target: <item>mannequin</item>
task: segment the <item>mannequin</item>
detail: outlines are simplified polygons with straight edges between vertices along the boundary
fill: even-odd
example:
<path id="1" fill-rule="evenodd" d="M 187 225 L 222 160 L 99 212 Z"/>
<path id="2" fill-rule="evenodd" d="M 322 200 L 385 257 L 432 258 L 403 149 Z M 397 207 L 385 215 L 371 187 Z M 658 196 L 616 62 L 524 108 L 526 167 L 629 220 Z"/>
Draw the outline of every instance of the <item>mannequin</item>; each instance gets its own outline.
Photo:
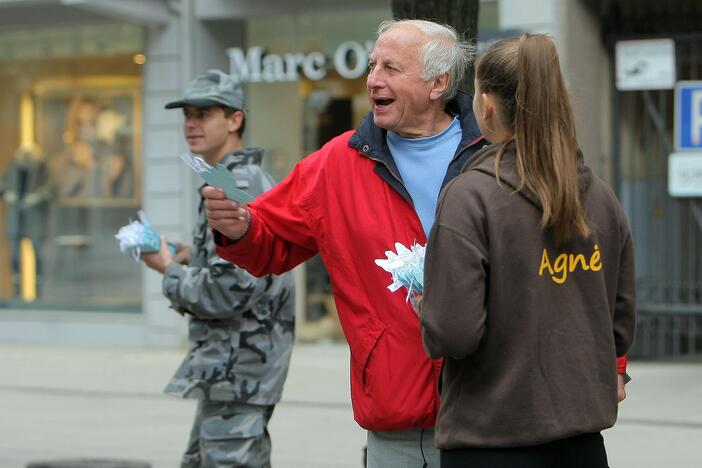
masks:
<path id="1" fill-rule="evenodd" d="M 43 156 L 35 146 L 26 146 L 16 152 L 3 176 L 0 185 L 0 192 L 7 206 L 6 213 L 5 228 L 11 244 L 11 251 L 13 294 L 19 297 L 22 289 L 21 272 L 21 253 L 20 249 L 22 238 L 29 238 L 34 249 L 36 280 L 37 287 L 41 282 L 41 244 L 46 235 L 46 223 L 48 204 L 51 193 L 47 168 Z"/>
<path id="2" fill-rule="evenodd" d="M 66 129 L 64 135 L 65 149 L 54 161 L 52 157 L 52 167 L 57 185 L 58 195 L 64 197 L 131 197 L 134 190 L 131 174 L 131 137 L 127 116 L 88 97 L 77 97 L 72 100 L 68 108 Z"/>

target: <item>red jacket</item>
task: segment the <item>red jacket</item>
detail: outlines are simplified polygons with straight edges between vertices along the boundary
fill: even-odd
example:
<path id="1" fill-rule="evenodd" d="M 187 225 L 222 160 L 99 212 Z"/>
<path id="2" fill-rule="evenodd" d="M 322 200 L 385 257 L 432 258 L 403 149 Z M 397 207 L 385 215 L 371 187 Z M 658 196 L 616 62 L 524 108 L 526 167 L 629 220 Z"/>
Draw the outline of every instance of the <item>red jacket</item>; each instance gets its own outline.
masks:
<path id="1" fill-rule="evenodd" d="M 385 142 L 385 131 L 376 127 L 370 113 L 356 131 L 349 131 L 333 139 L 318 151 L 303 159 L 282 182 L 249 205 L 252 220 L 249 232 L 243 239 L 228 245 L 226 239 L 218 234 L 218 254 L 258 276 L 287 271 L 319 252 L 331 278 L 338 315 L 351 351 L 351 394 L 355 419 L 364 429 L 382 431 L 434 427 L 439 403 L 437 389 L 440 361 L 432 361 L 426 354 L 422 345 L 418 318 L 402 291 L 392 293 L 387 289 L 392 277 L 373 262 L 398 242 L 408 246 L 415 242 L 426 244 L 424 231 Z M 460 116 L 463 132 L 462 142 L 448 169 L 445 183 L 457 175 L 465 162 L 482 144 L 480 134 L 472 114 L 470 96 L 460 94 L 446 109 Z"/>

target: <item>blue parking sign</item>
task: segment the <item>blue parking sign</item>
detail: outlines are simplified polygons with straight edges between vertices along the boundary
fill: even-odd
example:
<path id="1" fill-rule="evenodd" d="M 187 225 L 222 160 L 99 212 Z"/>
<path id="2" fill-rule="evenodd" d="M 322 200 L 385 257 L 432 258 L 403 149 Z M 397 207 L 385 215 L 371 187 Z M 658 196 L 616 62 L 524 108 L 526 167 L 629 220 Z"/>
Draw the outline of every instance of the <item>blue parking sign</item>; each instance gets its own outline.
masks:
<path id="1" fill-rule="evenodd" d="M 675 93 L 675 146 L 677 151 L 702 151 L 702 81 L 681 81 L 676 84 Z"/>

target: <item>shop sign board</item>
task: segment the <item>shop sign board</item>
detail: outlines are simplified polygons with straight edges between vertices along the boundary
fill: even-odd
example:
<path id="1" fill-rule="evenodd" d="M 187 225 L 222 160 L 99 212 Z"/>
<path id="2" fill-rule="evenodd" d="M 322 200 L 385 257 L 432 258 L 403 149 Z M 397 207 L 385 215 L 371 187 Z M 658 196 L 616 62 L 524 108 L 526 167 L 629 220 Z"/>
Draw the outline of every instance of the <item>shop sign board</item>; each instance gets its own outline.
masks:
<path id="1" fill-rule="evenodd" d="M 282 82 L 297 81 L 303 76 L 308 79 L 316 81 L 323 79 L 326 75 L 331 64 L 341 77 L 348 79 L 357 79 L 367 71 L 368 55 L 372 51 L 374 43 L 370 40 L 363 43 L 355 41 L 346 41 L 339 45 L 330 59 L 323 52 L 315 51 L 304 54 L 300 53 L 268 54 L 263 46 L 253 46 L 246 50 L 236 47 L 228 48 L 226 52 L 229 58 L 230 66 L 230 74 L 242 82 Z"/>
<path id="2" fill-rule="evenodd" d="M 702 153 L 688 152 L 690 153 L 678 152 L 669 155 L 668 164 L 668 188 L 669 194 L 673 197 L 702 197 Z"/>
<path id="3" fill-rule="evenodd" d="M 675 149 L 678 151 L 702 151 L 702 81 L 682 81 L 677 83 L 675 90 L 675 113 L 674 136 Z"/>
<path id="4" fill-rule="evenodd" d="M 647 40 L 633 40 L 617 41 L 615 46 L 616 68 L 616 88 L 620 91 L 666 89 L 673 89 L 676 81 L 675 52 L 675 44 L 673 39 L 649 39 Z"/>

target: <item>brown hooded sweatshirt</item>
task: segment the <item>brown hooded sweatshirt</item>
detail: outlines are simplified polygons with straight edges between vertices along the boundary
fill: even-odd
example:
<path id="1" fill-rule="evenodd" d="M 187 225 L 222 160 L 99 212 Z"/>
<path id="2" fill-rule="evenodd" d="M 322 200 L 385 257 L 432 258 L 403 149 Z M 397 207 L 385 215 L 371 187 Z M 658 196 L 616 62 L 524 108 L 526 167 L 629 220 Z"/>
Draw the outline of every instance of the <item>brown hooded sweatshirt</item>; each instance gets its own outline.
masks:
<path id="1" fill-rule="evenodd" d="M 587 239 L 577 238 L 557 246 L 550 230 L 542 231 L 539 224 L 543 212 L 535 195 L 520 186 L 515 164 L 515 146 L 511 143 L 500 162 L 500 186 L 495 177 L 496 144 L 477 152 L 460 175 L 444 187 L 438 204 L 436 220 L 427 245 L 422 303 L 420 315 L 424 344 L 431 358 L 446 357 L 441 378 L 441 406 L 436 429 L 436 445 L 443 450 L 472 447 L 509 447 L 535 445 L 611 427 L 617 417 L 617 373 L 614 356 L 624 356 L 633 341 L 635 322 L 634 270 L 632 240 L 623 210 L 611 189 L 582 164 L 578 167 L 581 198 L 592 233 Z"/>

